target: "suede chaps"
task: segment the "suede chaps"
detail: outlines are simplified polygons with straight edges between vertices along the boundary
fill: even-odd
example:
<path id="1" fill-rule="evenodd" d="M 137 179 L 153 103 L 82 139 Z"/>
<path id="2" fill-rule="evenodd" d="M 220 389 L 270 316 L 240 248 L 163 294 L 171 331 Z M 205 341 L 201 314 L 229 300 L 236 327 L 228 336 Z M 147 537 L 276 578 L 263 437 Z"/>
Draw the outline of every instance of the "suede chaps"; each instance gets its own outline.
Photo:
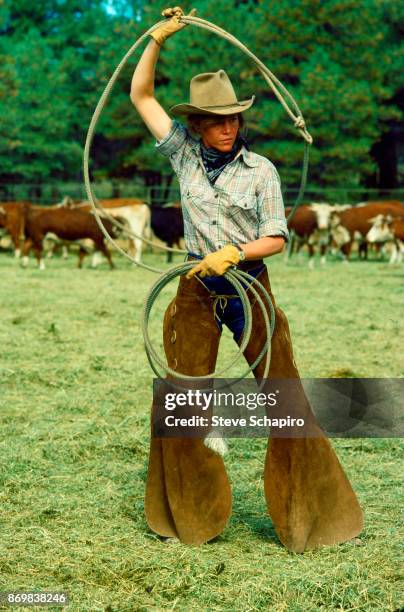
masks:
<path id="1" fill-rule="evenodd" d="M 273 438 L 268 440 L 264 471 L 264 488 L 268 511 L 280 541 L 291 551 L 298 552 L 343 542 L 359 535 L 363 525 L 363 517 L 358 501 L 330 443 L 317 426 L 301 384 L 296 399 L 302 412 L 311 422 L 316 435 L 303 438 Z M 182 543 L 195 545 L 202 544 L 220 534 L 226 525 L 231 513 L 231 488 L 222 457 L 206 447 L 202 439 L 188 438 L 181 439 L 152 437 L 151 441 L 146 489 L 145 512 L 149 527 L 159 535 L 179 538 Z M 180 373 L 201 377 L 214 371 L 220 338 L 220 333 L 214 318 L 211 295 L 196 278 L 188 280 L 181 276 L 176 297 L 167 308 L 164 320 L 164 346 L 168 365 Z M 271 291 L 266 268 L 258 278 L 270 295 L 275 309 L 276 321 L 271 347 L 271 363 L 269 378 L 299 378 L 293 354 L 287 319 L 282 310 L 277 307 Z M 248 363 L 253 363 L 264 343 L 265 328 L 261 308 L 249 291 L 253 317 L 252 334 L 244 355 Z M 257 379 L 263 376 L 264 358 L 253 371 Z"/>

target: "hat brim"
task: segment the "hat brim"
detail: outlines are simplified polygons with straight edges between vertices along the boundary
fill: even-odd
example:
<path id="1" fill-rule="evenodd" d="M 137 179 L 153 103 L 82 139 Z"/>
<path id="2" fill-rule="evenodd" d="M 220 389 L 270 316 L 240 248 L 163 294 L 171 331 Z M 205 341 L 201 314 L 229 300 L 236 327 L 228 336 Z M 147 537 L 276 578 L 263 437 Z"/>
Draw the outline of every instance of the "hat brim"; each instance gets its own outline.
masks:
<path id="1" fill-rule="evenodd" d="M 254 102 L 256 96 L 252 96 L 249 100 L 238 102 L 235 104 L 223 106 L 209 107 L 199 107 L 189 104 L 181 104 L 173 106 L 169 111 L 174 115 L 205 115 L 209 116 L 222 115 L 230 115 L 244 112 L 250 108 Z"/>

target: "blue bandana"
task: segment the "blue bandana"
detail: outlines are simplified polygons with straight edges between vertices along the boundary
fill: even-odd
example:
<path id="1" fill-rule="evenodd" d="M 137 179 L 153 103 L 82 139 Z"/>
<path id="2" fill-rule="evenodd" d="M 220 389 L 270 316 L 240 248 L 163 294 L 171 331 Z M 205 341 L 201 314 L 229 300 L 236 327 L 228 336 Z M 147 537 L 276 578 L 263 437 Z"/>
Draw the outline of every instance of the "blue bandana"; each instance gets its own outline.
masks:
<path id="1" fill-rule="evenodd" d="M 238 136 L 231 150 L 231 151 L 223 153 L 213 148 L 206 148 L 201 139 L 200 146 L 201 156 L 209 181 L 213 184 L 226 166 L 233 160 L 243 145 L 248 149 L 247 144 L 241 136 Z"/>

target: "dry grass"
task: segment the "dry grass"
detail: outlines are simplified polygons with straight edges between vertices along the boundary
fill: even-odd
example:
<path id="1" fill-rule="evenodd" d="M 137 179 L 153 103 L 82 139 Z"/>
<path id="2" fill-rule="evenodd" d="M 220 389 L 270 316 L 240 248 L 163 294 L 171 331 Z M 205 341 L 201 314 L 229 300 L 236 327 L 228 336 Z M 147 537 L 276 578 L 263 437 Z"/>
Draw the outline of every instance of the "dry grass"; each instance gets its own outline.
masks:
<path id="1" fill-rule="evenodd" d="M 361 546 L 346 544 L 296 556 L 280 546 L 266 513 L 262 477 L 266 440 L 231 440 L 227 466 L 233 484 L 234 510 L 229 526 L 218 540 L 197 548 L 163 542 L 148 530 L 143 513 L 143 495 L 148 453 L 148 420 L 152 375 L 142 348 L 140 313 L 144 296 L 155 276 L 135 269 L 119 259 L 117 271 L 75 269 L 75 261 L 53 260 L 46 271 L 21 270 L 11 256 L 1 255 L 2 300 L 0 306 L 1 361 L 0 514 L 1 527 L 0 589 L 67 590 L 72 598 L 70 609 L 83 611 L 182 610 L 237 611 L 394 610 L 400 607 L 399 571 L 400 485 L 402 466 L 399 440 L 334 440 L 334 445 L 365 510 L 366 523 Z M 274 294 L 289 316 L 297 360 L 302 376 L 313 377 L 345 375 L 391 377 L 404 375 L 399 331 L 402 324 L 402 270 L 377 262 L 328 265 L 327 269 L 310 272 L 306 267 L 274 261 L 270 266 Z M 156 305 L 153 323 L 159 343 L 163 301 Z M 219 359 L 226 361 L 234 349 L 226 336 Z M 157 264 L 158 256 L 148 256 Z M 170 287 L 165 298 L 175 290 Z"/>

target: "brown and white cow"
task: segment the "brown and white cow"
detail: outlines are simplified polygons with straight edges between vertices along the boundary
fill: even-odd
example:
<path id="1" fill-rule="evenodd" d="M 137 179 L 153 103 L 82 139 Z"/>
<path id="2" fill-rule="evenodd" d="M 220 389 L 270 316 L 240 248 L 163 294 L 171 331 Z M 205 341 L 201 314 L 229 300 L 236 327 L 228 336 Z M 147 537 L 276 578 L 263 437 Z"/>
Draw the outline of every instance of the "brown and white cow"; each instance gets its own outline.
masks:
<path id="1" fill-rule="evenodd" d="M 105 209 L 106 213 L 121 222 L 125 223 L 131 233 L 128 237 L 129 243 L 129 252 L 134 258 L 137 264 L 141 262 L 142 246 L 143 242 L 142 238 L 150 238 L 151 215 L 149 206 L 142 201 L 134 198 L 119 198 L 117 199 L 108 199 L 98 200 L 101 207 Z M 82 202 L 78 203 L 70 201 L 65 197 L 62 203 L 69 208 L 90 212 L 93 210 L 91 205 L 87 202 Z"/>
<path id="2" fill-rule="evenodd" d="M 27 266 L 29 250 L 33 249 L 41 270 L 46 269 L 42 255 L 44 238 L 49 233 L 55 234 L 59 238 L 65 241 L 75 241 L 85 239 L 89 239 L 93 241 L 96 250 L 104 254 L 107 259 L 111 269 L 114 268 L 110 253 L 104 243 L 104 235 L 98 225 L 94 215 L 84 211 L 65 208 L 25 207 L 25 234 L 26 238 L 23 250 L 23 265 Z M 114 237 L 115 232 L 111 222 L 104 218 L 103 222 L 108 232 Z M 81 267 L 83 259 L 88 251 L 80 245 L 78 266 Z"/>
<path id="3" fill-rule="evenodd" d="M 341 250 L 346 260 L 348 262 L 354 240 L 359 240 L 359 256 L 367 258 L 367 241 L 366 237 L 372 225 L 372 219 L 381 214 L 389 214 L 395 217 L 404 215 L 404 205 L 398 201 L 380 201 L 364 203 L 354 206 L 346 210 L 333 212 L 331 224 L 335 230 L 341 226 L 349 233 L 349 238 L 345 243 L 341 245 Z"/>
<path id="4" fill-rule="evenodd" d="M 369 243 L 384 244 L 391 243 L 392 247 L 390 263 L 401 263 L 404 251 L 404 217 L 395 217 L 391 215 L 384 215 L 380 214 L 370 220 L 374 223 L 367 234 L 366 238 Z"/>
<path id="5" fill-rule="evenodd" d="M 333 207 L 326 203 L 312 203 L 312 204 L 299 206 L 288 225 L 291 235 L 291 242 L 286 257 L 286 262 L 292 253 L 295 242 L 297 254 L 305 243 L 309 253 L 309 267 L 314 268 L 314 262 L 315 248 L 319 247 L 321 258 L 321 265 L 325 264 L 325 257 L 330 238 L 330 224 L 331 214 Z M 287 217 L 290 212 L 291 208 L 287 207 L 285 211 Z"/>
<path id="6" fill-rule="evenodd" d="M 125 221 L 134 236 L 130 238 L 130 252 L 133 256 L 133 249 L 135 253 L 135 262 L 140 263 L 143 239 L 150 240 L 151 229 L 153 230 L 155 237 L 171 248 L 176 246 L 180 249 L 180 241 L 184 234 L 182 210 L 179 202 L 171 202 L 161 206 L 154 205 L 149 206 L 139 200 L 130 198 L 99 200 L 100 204 L 108 214 Z M 64 204 L 70 207 L 91 211 L 92 209 L 88 202 L 72 203 L 65 197 Z M 167 251 L 167 262 L 172 262 L 172 251 Z"/>
<path id="7" fill-rule="evenodd" d="M 353 207 L 350 205 L 342 205 L 336 204 L 333 208 L 331 213 L 330 224 L 330 232 L 331 238 L 330 242 L 331 246 L 331 253 L 334 255 L 341 253 L 341 249 L 346 243 L 350 242 L 351 238 L 350 234 L 346 228 L 341 224 L 339 216 L 340 213 L 347 210 L 349 210 Z"/>

